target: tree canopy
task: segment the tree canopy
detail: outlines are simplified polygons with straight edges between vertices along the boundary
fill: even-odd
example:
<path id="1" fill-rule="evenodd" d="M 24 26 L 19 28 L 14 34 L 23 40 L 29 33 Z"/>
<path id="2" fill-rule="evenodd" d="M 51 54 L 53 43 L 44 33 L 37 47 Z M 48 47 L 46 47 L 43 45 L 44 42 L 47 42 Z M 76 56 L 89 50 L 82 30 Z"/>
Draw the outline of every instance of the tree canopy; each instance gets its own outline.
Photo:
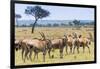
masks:
<path id="1" fill-rule="evenodd" d="M 41 6 L 37 6 L 31 7 L 33 6 L 28 6 L 25 10 L 25 14 L 31 15 L 35 17 L 35 19 L 41 19 L 45 17 L 49 16 L 50 12 L 46 10 L 41 8 Z"/>
<path id="2" fill-rule="evenodd" d="M 74 25 L 80 25 L 80 21 L 78 20 L 73 20 Z"/>
<path id="3" fill-rule="evenodd" d="M 15 14 L 16 19 L 17 18 L 21 18 L 21 15 L 19 14 Z"/>

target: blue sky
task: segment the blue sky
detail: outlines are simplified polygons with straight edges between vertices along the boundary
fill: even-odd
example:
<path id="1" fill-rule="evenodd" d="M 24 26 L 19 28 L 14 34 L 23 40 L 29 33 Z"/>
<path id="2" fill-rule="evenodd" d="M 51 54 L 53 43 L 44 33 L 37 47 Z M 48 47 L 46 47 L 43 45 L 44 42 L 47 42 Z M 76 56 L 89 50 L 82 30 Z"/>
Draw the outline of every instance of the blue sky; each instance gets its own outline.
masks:
<path id="1" fill-rule="evenodd" d="M 82 20 L 94 20 L 94 9 L 92 8 L 86 8 L 74 7 L 70 7 L 58 6 L 54 6 L 40 5 L 43 9 L 47 10 L 51 13 L 50 16 L 47 17 L 42 19 L 43 20 L 75 20 L 73 19 Z M 20 14 L 22 16 L 21 20 L 32 20 L 33 19 L 34 21 L 34 17 L 30 15 L 27 15 L 24 13 L 26 8 L 28 7 L 26 6 L 34 6 L 32 7 L 36 6 L 36 4 L 34 5 L 30 4 L 32 5 L 28 4 L 15 4 L 15 12 L 16 14 Z"/>

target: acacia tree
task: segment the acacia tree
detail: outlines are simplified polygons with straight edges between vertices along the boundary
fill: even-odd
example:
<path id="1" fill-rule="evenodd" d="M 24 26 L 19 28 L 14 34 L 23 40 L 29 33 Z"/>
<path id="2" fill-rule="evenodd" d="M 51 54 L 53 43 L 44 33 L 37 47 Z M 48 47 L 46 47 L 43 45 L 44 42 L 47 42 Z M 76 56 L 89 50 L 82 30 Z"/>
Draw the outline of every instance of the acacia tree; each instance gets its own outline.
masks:
<path id="1" fill-rule="evenodd" d="M 80 21 L 78 20 L 73 20 L 74 25 L 80 25 Z"/>
<path id="2" fill-rule="evenodd" d="M 80 21 L 78 20 L 73 20 L 74 26 L 79 29 L 80 27 Z"/>
<path id="3" fill-rule="evenodd" d="M 25 14 L 26 14 L 34 16 L 35 20 L 35 21 L 32 25 L 32 32 L 30 33 L 34 33 L 34 29 L 36 24 L 38 20 L 43 18 L 49 16 L 50 12 L 46 10 L 41 8 L 41 6 L 37 6 L 31 7 L 33 6 L 27 6 L 27 8 L 25 10 Z"/>
<path id="4" fill-rule="evenodd" d="M 21 17 L 21 15 L 19 14 L 15 14 L 16 22 L 18 27 L 18 19 L 22 18 Z"/>

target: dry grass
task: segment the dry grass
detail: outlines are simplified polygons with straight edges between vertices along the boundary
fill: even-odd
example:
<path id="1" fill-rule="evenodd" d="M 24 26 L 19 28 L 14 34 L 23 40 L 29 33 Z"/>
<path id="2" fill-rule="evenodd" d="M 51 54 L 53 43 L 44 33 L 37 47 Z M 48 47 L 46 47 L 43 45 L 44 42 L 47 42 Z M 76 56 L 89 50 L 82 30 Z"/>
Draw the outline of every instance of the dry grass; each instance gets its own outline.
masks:
<path id="1" fill-rule="evenodd" d="M 31 62 L 30 60 L 26 60 L 25 64 L 22 60 L 21 55 L 21 50 L 17 52 L 15 52 L 15 64 L 18 65 L 25 65 L 38 64 L 42 64 L 47 63 L 45 64 L 50 63 L 60 63 L 69 62 L 73 62 L 88 61 L 93 61 L 94 59 L 94 42 L 92 42 L 92 44 L 90 46 L 91 53 L 89 55 L 87 47 L 85 53 L 82 52 L 82 48 L 80 48 L 80 54 L 77 54 L 77 52 L 74 54 L 70 54 L 66 55 L 65 49 L 64 51 L 63 55 L 64 53 L 64 58 L 62 59 L 61 60 L 59 56 L 59 52 L 57 49 L 54 54 L 55 54 L 55 57 L 53 59 L 49 59 L 48 53 L 47 52 L 46 58 L 46 62 L 42 62 L 42 53 L 39 53 L 39 59 Z M 94 32 L 93 28 L 82 28 L 79 30 L 73 30 L 73 28 L 55 28 L 57 27 L 53 28 L 46 28 L 48 27 L 44 28 L 40 27 L 42 28 L 35 28 L 35 30 L 34 34 L 31 34 L 31 28 L 27 27 L 25 28 L 16 28 L 15 31 L 16 34 L 15 35 L 16 37 L 15 38 L 19 40 L 20 39 L 29 38 L 33 39 L 31 38 L 41 38 L 40 34 L 38 33 L 42 31 L 43 33 L 44 31 L 44 33 L 46 37 L 46 38 L 51 39 L 60 38 L 65 34 L 71 34 L 73 32 L 77 32 L 75 33 L 81 34 L 85 37 L 89 36 L 88 35 L 88 33 L 89 31 L 92 35 L 92 37 Z M 32 57 L 33 59 L 34 54 L 33 52 Z M 52 52 L 51 54 L 53 54 Z M 94 37 L 93 38 L 94 40 Z"/>

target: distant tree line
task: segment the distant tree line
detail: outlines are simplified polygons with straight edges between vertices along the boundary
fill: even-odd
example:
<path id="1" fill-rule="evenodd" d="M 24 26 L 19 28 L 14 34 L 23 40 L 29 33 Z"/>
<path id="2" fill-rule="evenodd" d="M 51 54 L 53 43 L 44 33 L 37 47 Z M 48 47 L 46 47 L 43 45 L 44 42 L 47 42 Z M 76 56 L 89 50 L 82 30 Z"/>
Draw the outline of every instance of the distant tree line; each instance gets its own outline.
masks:
<path id="1" fill-rule="evenodd" d="M 59 24 L 57 23 L 49 24 L 51 23 L 45 24 L 38 24 L 38 23 L 34 26 L 39 27 L 63 27 L 70 26 L 79 27 L 83 26 L 94 25 L 94 22 L 91 22 L 83 23 L 78 20 L 75 20 L 71 21 L 67 23 L 63 23 Z M 32 27 L 32 24 L 26 25 L 27 24 L 18 25 L 17 23 L 16 27 Z"/>

